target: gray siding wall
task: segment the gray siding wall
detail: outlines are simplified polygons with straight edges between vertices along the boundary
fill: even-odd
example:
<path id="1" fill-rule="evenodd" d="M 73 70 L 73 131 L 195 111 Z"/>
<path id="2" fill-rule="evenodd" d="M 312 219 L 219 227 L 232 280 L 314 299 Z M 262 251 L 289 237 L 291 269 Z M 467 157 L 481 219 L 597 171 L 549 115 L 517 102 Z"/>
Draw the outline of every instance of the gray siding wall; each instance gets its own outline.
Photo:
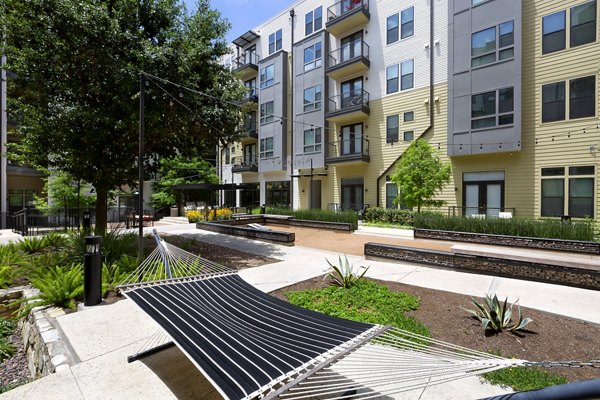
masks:
<path id="1" fill-rule="evenodd" d="M 280 51 L 259 62 L 259 75 L 257 80 L 257 84 L 260 89 L 260 71 L 264 68 L 272 64 L 274 65 L 274 84 L 259 91 L 259 138 L 258 149 L 259 155 L 261 150 L 260 145 L 260 139 L 273 137 L 273 158 L 259 159 L 259 172 L 269 172 L 286 170 L 287 158 L 287 130 L 288 120 L 280 118 L 287 115 L 287 107 L 288 79 L 289 72 L 288 67 L 288 53 L 284 51 Z M 272 123 L 260 124 L 260 104 L 273 101 L 274 105 L 273 112 L 274 118 Z"/>
<path id="2" fill-rule="evenodd" d="M 493 0 L 471 7 L 471 0 L 449 0 L 449 56 L 448 69 L 448 156 L 520 151 L 521 147 L 522 49 L 522 0 Z M 514 87 L 514 124 L 505 126 L 475 130 L 471 130 L 471 95 L 487 92 L 507 87 Z M 514 20 L 514 58 L 471 68 L 471 34 Z"/>
<path id="3" fill-rule="evenodd" d="M 292 127 L 294 138 L 294 169 L 310 168 L 312 159 L 313 168 L 325 167 L 325 153 L 328 138 L 325 117 L 326 100 L 328 96 L 328 87 L 325 75 L 325 70 L 329 52 L 329 33 L 323 30 L 294 45 L 294 104 L 293 117 L 295 122 Z M 311 125 L 315 127 L 321 127 L 321 152 L 304 153 L 304 130 L 311 129 Z M 320 66 L 304 72 L 304 49 L 313 45 L 321 41 L 322 57 Z M 304 112 L 304 90 L 321 84 L 321 106 L 319 110 Z"/>

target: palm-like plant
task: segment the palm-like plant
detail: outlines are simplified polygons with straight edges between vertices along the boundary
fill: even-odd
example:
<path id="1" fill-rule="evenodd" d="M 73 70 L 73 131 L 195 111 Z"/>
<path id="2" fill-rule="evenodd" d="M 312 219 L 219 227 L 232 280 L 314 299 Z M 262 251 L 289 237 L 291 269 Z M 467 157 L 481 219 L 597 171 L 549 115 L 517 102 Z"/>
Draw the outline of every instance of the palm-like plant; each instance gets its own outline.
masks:
<path id="1" fill-rule="evenodd" d="M 349 288 L 353 286 L 363 278 L 369 267 L 360 267 L 355 271 L 348 261 L 347 256 L 345 256 L 343 261 L 339 255 L 339 262 L 337 266 L 326 260 L 332 269 L 326 276 L 326 278 L 331 278 L 330 285 L 345 288 Z M 363 268 L 362 273 L 359 273 L 358 269 Z"/>
<path id="2" fill-rule="evenodd" d="M 476 301 L 475 299 L 471 298 L 472 302 L 476 307 L 476 310 L 463 309 L 471 314 L 481 322 L 484 329 L 490 329 L 496 332 L 500 332 L 506 330 L 513 332 L 524 329 L 529 323 L 533 321 L 531 318 L 523 318 L 521 312 L 521 308 L 518 304 L 518 315 L 517 322 L 511 323 L 513 312 L 513 306 L 517 304 L 518 300 L 509 305 L 507 297 L 503 303 L 498 300 L 497 294 L 492 296 L 488 293 L 483 304 Z"/>

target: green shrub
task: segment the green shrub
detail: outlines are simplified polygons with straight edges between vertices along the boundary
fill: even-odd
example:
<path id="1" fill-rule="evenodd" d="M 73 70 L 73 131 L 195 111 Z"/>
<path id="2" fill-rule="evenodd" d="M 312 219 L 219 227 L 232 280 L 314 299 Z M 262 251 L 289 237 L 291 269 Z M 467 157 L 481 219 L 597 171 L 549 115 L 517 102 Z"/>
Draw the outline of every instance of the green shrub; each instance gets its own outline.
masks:
<path id="1" fill-rule="evenodd" d="M 103 262 L 111 264 L 118 260 L 124 255 L 132 257 L 137 257 L 138 247 L 138 235 L 134 232 L 126 232 L 116 229 L 103 234 L 101 249 Z M 69 261 L 76 263 L 82 263 L 85 251 L 85 239 L 86 233 L 82 231 L 70 235 L 66 248 L 69 255 Z"/>
<path id="2" fill-rule="evenodd" d="M 563 384 L 568 382 L 566 378 L 560 375 L 547 372 L 541 368 L 527 367 L 511 367 L 487 373 L 482 376 L 491 383 L 503 386 L 509 386 L 516 391 L 525 391 L 541 389 L 541 388 Z"/>
<path id="3" fill-rule="evenodd" d="M 381 222 L 388 223 L 394 225 L 409 226 L 413 226 L 414 213 L 410 210 L 391 209 L 379 208 L 369 208 L 365 211 L 364 220 L 366 222 Z"/>
<path id="4" fill-rule="evenodd" d="M 67 239 L 64 235 L 57 232 L 51 232 L 44 237 L 47 247 L 51 247 L 56 249 L 64 247 L 67 243 Z"/>
<path id="5" fill-rule="evenodd" d="M 0 338 L 0 362 L 7 358 L 11 357 L 14 354 L 15 348 L 3 338 Z"/>
<path id="6" fill-rule="evenodd" d="M 10 335 L 11 335 L 15 328 L 15 324 L 13 320 L 6 318 L 0 317 L 0 338 L 4 338 Z"/>
<path id="7" fill-rule="evenodd" d="M 370 267 L 358 267 L 363 269 L 362 273 L 355 271 L 348 260 L 346 255 L 343 262 L 340 255 L 338 265 L 334 265 L 328 260 L 326 260 L 332 269 L 325 277 L 331 279 L 330 285 L 347 289 L 352 287 L 362 279 Z"/>
<path id="8" fill-rule="evenodd" d="M 14 272 L 13 271 L 13 267 L 9 266 L 0 266 L 0 289 L 4 289 L 9 287 L 12 285 Z"/>
<path id="9" fill-rule="evenodd" d="M 267 214 L 284 215 L 288 215 L 300 220 L 348 223 L 352 224 L 354 230 L 358 229 L 358 216 L 356 212 L 352 211 L 346 211 L 336 212 L 318 209 L 292 210 L 288 208 L 269 207 L 265 210 Z"/>
<path id="10" fill-rule="evenodd" d="M 485 300 L 485 304 L 481 304 L 472 298 L 472 303 L 478 309 L 474 310 L 464 309 L 482 322 L 483 330 L 490 329 L 495 332 L 500 332 L 504 330 L 508 330 L 512 332 L 524 329 L 533 319 L 522 317 L 520 305 L 518 305 L 518 317 L 516 322 L 511 324 L 513 312 L 513 307 L 518 301 L 512 304 L 508 303 L 507 297 L 502 305 L 497 296 L 486 295 Z"/>
<path id="11" fill-rule="evenodd" d="M 25 255 L 20 250 L 20 246 L 16 244 L 0 245 L 0 265 L 7 266 L 11 266 L 16 267 L 25 265 L 27 263 L 27 259 Z"/>
<path id="12" fill-rule="evenodd" d="M 414 318 L 404 315 L 404 313 L 419 308 L 419 298 L 402 292 L 392 292 L 387 287 L 369 280 L 363 279 L 351 288 L 343 290 L 338 287 L 331 286 L 326 288 L 305 290 L 285 293 L 291 303 L 296 305 L 332 316 L 366 323 L 387 325 L 391 325 L 423 335 L 429 336 L 428 329 Z"/>
<path id="13" fill-rule="evenodd" d="M 414 214 L 414 228 L 489 234 L 556 239 L 594 241 L 594 225 L 590 220 L 575 221 L 570 224 L 563 224 L 560 220 L 548 219 L 530 220 L 532 219 L 514 218 L 509 219 L 491 218 L 482 219 L 476 218 L 450 217 L 433 213 Z"/>
<path id="14" fill-rule="evenodd" d="M 117 263 L 109 264 L 103 263 L 102 268 L 102 291 L 105 295 L 111 291 L 115 291 L 116 286 L 124 282 L 129 272 L 123 271 Z"/>
<path id="15" fill-rule="evenodd" d="M 5 359 L 10 357 L 14 354 L 15 348 L 11 344 L 7 342 L 6 338 L 12 334 L 15 328 L 15 324 L 12 320 L 0 317 L 0 362 Z"/>
<path id="16" fill-rule="evenodd" d="M 48 245 L 47 241 L 45 237 L 36 236 L 24 237 L 19 243 L 19 246 L 22 251 L 26 253 L 31 254 L 43 251 Z"/>

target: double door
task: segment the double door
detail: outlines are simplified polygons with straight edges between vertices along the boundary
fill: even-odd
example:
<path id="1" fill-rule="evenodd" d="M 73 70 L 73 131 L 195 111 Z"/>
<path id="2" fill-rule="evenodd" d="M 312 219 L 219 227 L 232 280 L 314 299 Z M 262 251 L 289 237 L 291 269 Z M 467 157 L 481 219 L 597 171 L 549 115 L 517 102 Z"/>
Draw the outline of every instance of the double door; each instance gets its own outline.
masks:
<path id="1" fill-rule="evenodd" d="M 355 106 L 361 105 L 363 101 L 363 81 L 361 76 L 359 78 L 352 80 L 344 82 L 341 85 L 342 105 L 342 109 L 350 107 Z"/>
<path id="2" fill-rule="evenodd" d="M 499 213 L 503 210 L 503 202 L 504 182 L 470 182 L 464 184 L 465 216 L 485 215 L 487 217 L 498 217 Z"/>

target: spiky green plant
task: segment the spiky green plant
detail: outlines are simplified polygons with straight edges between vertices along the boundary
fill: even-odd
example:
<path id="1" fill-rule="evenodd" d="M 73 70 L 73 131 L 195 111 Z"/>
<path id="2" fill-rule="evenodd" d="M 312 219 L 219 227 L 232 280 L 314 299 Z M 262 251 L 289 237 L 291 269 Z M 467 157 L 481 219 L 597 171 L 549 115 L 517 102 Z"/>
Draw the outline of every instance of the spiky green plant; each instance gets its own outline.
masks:
<path id="1" fill-rule="evenodd" d="M 115 288 L 124 281 L 128 274 L 127 272 L 123 271 L 117 263 L 109 264 L 103 263 L 102 270 L 102 291 L 105 295 L 111 291 L 115 291 Z"/>
<path id="2" fill-rule="evenodd" d="M 16 244 L 11 243 L 6 245 L 0 245 L 0 265 L 11 266 L 18 267 L 16 266 L 21 266 L 27 263 L 27 260 L 24 254 L 20 250 L 20 246 Z"/>
<path id="3" fill-rule="evenodd" d="M 15 348 L 3 338 L 0 338 L 0 362 L 7 358 L 11 357 L 14 354 Z"/>
<path id="4" fill-rule="evenodd" d="M 518 309 L 518 315 L 517 322 L 511 323 L 513 312 L 513 306 L 517 304 L 518 300 L 511 304 L 508 303 L 508 297 L 502 304 L 498 299 L 497 294 L 492 296 L 488 293 L 483 304 L 476 301 L 471 297 L 472 303 L 476 306 L 477 310 L 463 309 L 471 314 L 481 322 L 484 330 L 489 329 L 496 332 L 500 332 L 506 330 L 513 332 L 524 329 L 529 323 L 533 321 L 531 318 L 522 318 L 520 305 L 517 305 Z"/>
<path id="5" fill-rule="evenodd" d="M 45 236 L 45 239 L 47 247 L 51 247 L 57 249 L 57 248 L 61 248 L 65 246 L 67 242 L 67 238 L 62 234 L 57 232 L 51 232 Z"/>
<path id="6" fill-rule="evenodd" d="M 0 289 L 8 288 L 12 284 L 13 280 L 13 268 L 9 266 L 0 266 Z"/>
<path id="7" fill-rule="evenodd" d="M 47 241 L 45 237 L 35 236 L 29 236 L 31 237 L 26 237 L 19 242 L 19 246 L 22 251 L 26 253 L 31 254 L 43 251 L 44 249 L 48 247 Z"/>
<path id="8" fill-rule="evenodd" d="M 342 260 L 341 256 L 337 256 L 339 260 L 338 265 L 332 264 L 329 260 L 325 259 L 332 269 L 326 276 L 326 278 L 331 278 L 330 285 L 345 288 L 350 288 L 362 279 L 370 267 L 360 267 L 355 271 L 348 261 L 347 256 L 344 256 L 344 260 Z M 363 268 L 362 273 L 359 273 L 358 269 Z"/>
<path id="9" fill-rule="evenodd" d="M 3 338 L 9 336 L 14 331 L 15 325 L 15 324 L 11 319 L 0 317 L 0 338 Z"/>

